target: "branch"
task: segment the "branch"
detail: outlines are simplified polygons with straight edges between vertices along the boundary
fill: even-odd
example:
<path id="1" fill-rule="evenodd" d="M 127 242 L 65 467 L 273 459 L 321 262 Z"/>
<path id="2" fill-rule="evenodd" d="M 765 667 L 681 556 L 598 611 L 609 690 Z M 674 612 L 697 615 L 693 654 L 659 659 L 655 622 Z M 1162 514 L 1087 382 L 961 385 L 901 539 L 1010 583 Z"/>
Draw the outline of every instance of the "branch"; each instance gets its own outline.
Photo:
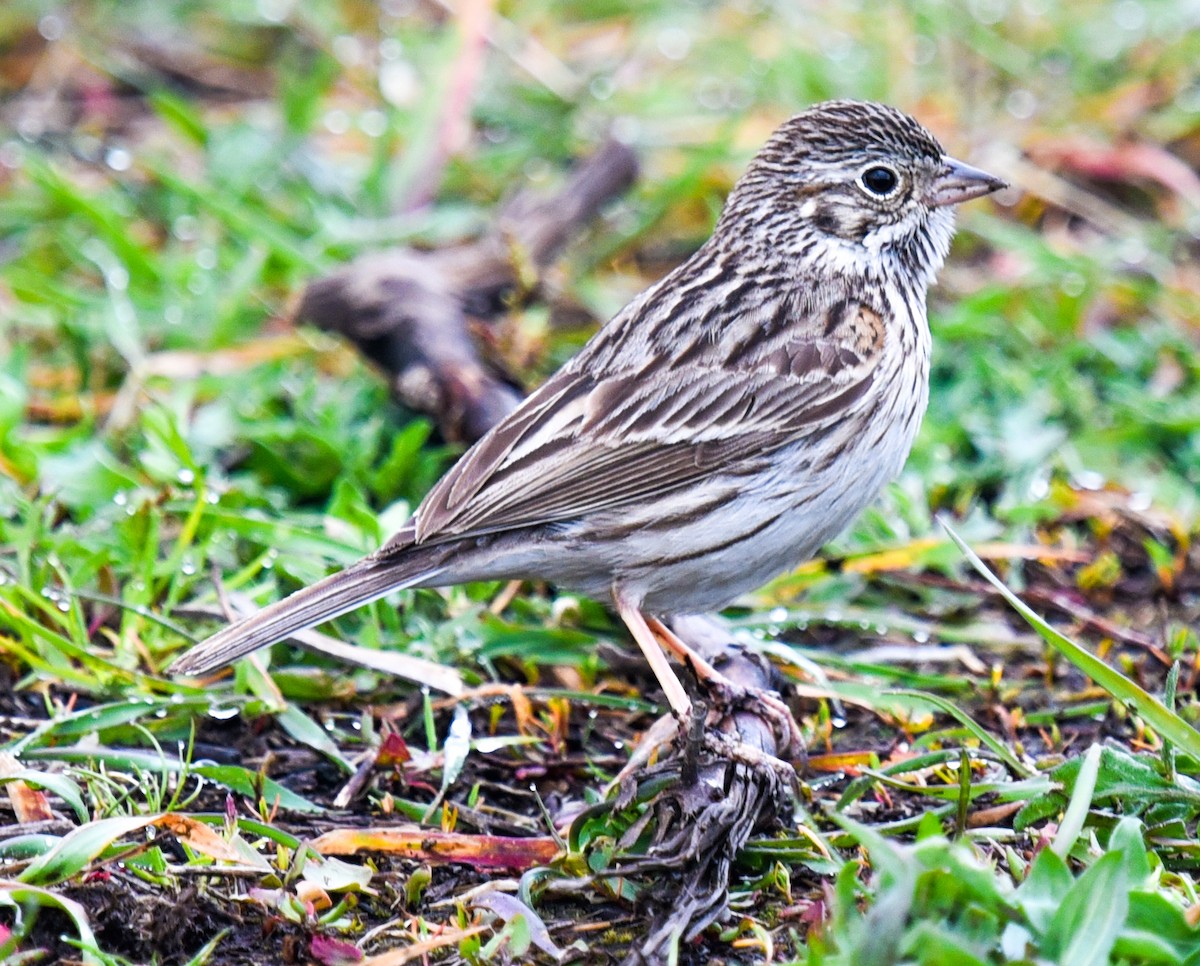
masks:
<path id="1" fill-rule="evenodd" d="M 333 274 L 310 283 L 303 295 L 296 318 L 346 336 L 390 376 L 393 393 L 404 405 L 435 417 L 445 438 L 470 443 L 517 405 L 523 394 L 509 377 L 481 359 L 470 333 L 470 320 L 490 321 L 507 311 L 515 300 L 536 295 L 545 270 L 606 203 L 627 190 L 636 177 L 637 161 L 630 147 L 611 140 L 578 167 L 561 191 L 549 198 L 520 193 L 501 211 L 492 230 L 472 243 L 434 251 L 399 248 L 362 256 Z"/>

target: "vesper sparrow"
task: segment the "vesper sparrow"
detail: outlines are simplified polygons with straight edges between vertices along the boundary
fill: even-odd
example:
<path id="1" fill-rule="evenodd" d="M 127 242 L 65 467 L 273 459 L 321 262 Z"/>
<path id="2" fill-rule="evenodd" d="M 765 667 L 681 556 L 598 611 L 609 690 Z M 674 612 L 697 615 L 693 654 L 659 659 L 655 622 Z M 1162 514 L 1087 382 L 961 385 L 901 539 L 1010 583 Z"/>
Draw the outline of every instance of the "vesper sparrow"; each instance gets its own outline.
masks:
<path id="1" fill-rule="evenodd" d="M 608 595 L 652 666 L 675 712 L 686 715 L 691 704 L 655 638 L 677 653 L 684 647 L 657 618 L 714 610 L 807 558 L 845 527 L 902 468 L 927 404 L 930 337 L 926 319 L 926 290 L 945 259 L 953 232 L 953 206 L 1002 188 L 1002 180 L 946 156 L 936 139 L 912 118 L 884 105 L 836 100 L 807 109 L 777 129 L 734 187 L 711 237 L 691 258 L 627 305 L 566 365 L 469 450 L 432 490 L 407 525 L 378 550 L 347 568 L 220 631 L 175 662 L 181 674 L 208 670 L 402 588 L 518 577 L 545 579 L 598 598 Z"/>

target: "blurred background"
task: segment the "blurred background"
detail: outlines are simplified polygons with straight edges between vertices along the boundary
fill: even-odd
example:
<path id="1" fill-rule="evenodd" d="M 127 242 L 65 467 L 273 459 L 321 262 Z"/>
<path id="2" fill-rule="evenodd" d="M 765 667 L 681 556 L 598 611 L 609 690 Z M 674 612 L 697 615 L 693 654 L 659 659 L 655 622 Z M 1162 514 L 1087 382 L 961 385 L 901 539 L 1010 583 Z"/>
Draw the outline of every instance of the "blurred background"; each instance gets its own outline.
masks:
<path id="1" fill-rule="evenodd" d="M 1114 507 L 1147 523 L 1133 555 L 1169 583 L 1185 568 L 1200 483 L 1200 6 L 1185 0 L 916 0 L 884 3 L 409 0 L 7 3 L 0 10 L 0 501 L 27 551 L 44 535 L 75 583 L 124 583 L 104 567 L 138 557 L 150 524 L 132 509 L 157 504 L 185 519 L 192 499 L 221 506 L 197 525 L 202 536 L 231 526 L 219 513 L 309 511 L 345 524 L 346 553 L 370 546 L 454 455 L 388 396 L 385 384 L 338 341 L 286 321 L 303 284 L 360 253 L 398 244 L 434 248 L 473 238 L 487 227 L 497 205 L 523 188 L 551 188 L 610 135 L 631 144 L 643 164 L 639 180 L 546 275 L 542 297 L 513 309 L 487 350 L 528 387 L 566 359 L 597 324 L 702 243 L 734 178 L 771 129 L 799 108 L 829 96 L 882 99 L 920 117 L 956 155 L 1011 179 L 1014 189 L 962 210 L 960 238 L 931 305 L 936 351 L 930 412 L 903 481 L 837 545 L 843 551 L 902 546 L 933 533 L 932 510 L 954 510 L 974 538 L 1061 539 L 1037 526 L 1086 521 L 1094 534 L 1111 530 Z M 246 560 L 218 541 L 149 563 L 133 599 L 155 600 L 154 581 L 182 558 L 188 567 L 168 579 L 177 602 L 209 555 L 224 567 Z M 312 579 L 326 566 L 301 554 L 284 562 L 292 580 Z M 289 538 L 242 532 L 271 564 Z M 1112 587 L 1121 577 L 1121 549 L 1088 579 Z M 63 520 L 92 527 L 80 544 L 49 536 Z"/>
<path id="2" fill-rule="evenodd" d="M 969 3 L 569 2 L 390 0 L 383 2 L 16 2 L 0 10 L 0 302 L 6 347 L 0 423 L 0 458 L 10 480 L 40 480 L 80 512 L 144 474 L 102 441 L 122 384 L 150 353 L 237 347 L 272 329 L 303 282 L 359 252 L 394 244 L 440 245 L 478 233 L 495 204 L 521 187 L 560 179 L 565 166 L 612 134 L 634 146 L 644 165 L 641 180 L 554 272 L 552 287 L 599 321 L 702 242 L 737 172 L 774 126 L 804 105 L 832 96 L 881 99 L 917 115 L 958 155 L 1010 178 L 1017 189 L 962 213 L 965 231 L 934 303 L 937 364 L 931 414 L 912 468 L 930 486 L 957 487 L 960 506 L 981 494 L 1005 507 L 1038 504 L 1058 476 L 1091 489 L 1113 480 L 1193 516 L 1200 465 L 1197 339 L 1200 229 L 1200 7 L 1181 0 L 973 0 Z M 345 388 L 323 390 L 314 368 L 330 358 L 327 345 L 282 363 L 286 387 L 241 370 L 231 378 L 238 399 L 206 400 L 209 446 L 237 437 L 283 454 L 291 442 L 264 436 L 260 408 L 283 405 L 282 392 L 304 395 L 315 419 L 344 420 L 344 431 L 378 418 L 377 401 Z M 557 365 L 582 336 L 550 339 L 546 304 L 536 303 L 510 322 L 504 361 L 529 382 Z M 360 454 L 333 441 L 326 462 L 305 468 L 302 489 L 318 499 Z M 285 473 L 289 461 L 259 451 L 260 474 Z M 149 397 L 169 407 L 184 389 L 152 384 Z M 323 392 L 346 393 L 355 405 L 323 408 Z"/>
<path id="3" fill-rule="evenodd" d="M 1195 0 L 730 0 L 80 0 L 58 3 L 5 0 L 0 6 L 0 739 L 0 750 L 44 761 L 80 820 L 175 810 L 250 810 L 279 831 L 300 812 L 339 816 L 348 774 L 362 777 L 349 820 L 406 817 L 454 827 L 544 835 L 546 822 L 595 799 L 653 719 L 644 667 L 600 606 L 533 585 L 410 592 L 338 619 L 343 640 L 437 661 L 453 680 L 484 687 L 456 708 L 396 677 L 281 647 L 200 688 L 163 673 L 171 658 L 217 624 L 230 597 L 263 604 L 377 547 L 462 448 L 391 396 L 387 381 L 342 340 L 291 320 L 305 286 L 362 254 L 395 247 L 441 252 L 484 236 L 518 193 L 560 191 L 575 167 L 615 136 L 636 152 L 641 173 L 491 325 L 476 330 L 479 352 L 526 389 L 560 365 L 602 321 L 703 243 L 735 178 L 772 129 L 801 108 L 830 96 L 881 99 L 919 117 L 954 155 L 1009 179 L 1012 190 L 962 207 L 955 248 L 931 299 L 934 358 L 930 410 L 902 479 L 816 562 L 739 602 L 728 622 L 793 668 L 798 655 L 823 668 L 830 690 L 799 703 L 816 805 L 908 836 L 924 815 L 966 835 L 966 802 L 1007 782 L 1013 804 L 977 817 L 999 881 L 988 918 L 979 913 L 978 879 L 951 862 L 928 915 L 938 929 L 1011 923 L 1014 882 L 1053 834 L 1083 748 L 1102 740 L 1114 769 L 1097 825 L 1143 812 L 1167 851 L 1194 869 L 1197 801 L 1187 762 L 1112 695 L 1058 659 L 967 566 L 934 519 L 940 511 L 1034 608 L 1171 704 L 1177 668 L 1180 715 L 1195 723 L 1200 659 L 1200 4 Z M 158 893 L 111 862 L 73 886 L 101 848 L 80 846 L 41 879 L 89 902 L 105 945 L 136 961 L 186 962 L 228 921 L 257 949 L 268 931 L 171 873 Z M 743 910 L 786 901 L 778 932 L 824 922 L 834 865 L 805 838 L 786 854 L 770 841 L 753 861 L 793 864 L 793 872 L 737 886 Z M 424 907 L 416 862 L 393 862 L 402 875 L 354 914 L 379 924 Z M 442 739 L 468 710 L 491 750 Z M 1187 876 L 1154 874 L 1193 918 L 1196 888 Z M 279 869 L 303 854 L 295 837 L 261 840 Z M 1125 899 L 1076 890 L 1076 909 L 1126 909 Z M 472 876 L 437 866 L 433 897 L 451 895 Z M 133 908 L 156 909 L 148 935 L 127 938 Z M 1161 752 L 1165 778 L 1134 760 L 1122 750 Z M 296 903 L 291 930 L 307 937 L 313 906 Z M 1053 785 L 1014 780 L 1061 762 Z M 618 931 L 646 914 L 641 901 L 619 910 Z M 42 945 L 57 943 L 64 923 L 45 918 Z M 178 857 L 152 841 L 156 874 Z M 1084 835 L 1073 859 L 1087 866 L 1098 854 Z M 1140 857 L 1127 879 L 1141 889 L 1151 867 Z M 405 772 L 391 739 L 418 750 Z M 966 896 L 963 916 L 946 915 L 949 894 Z M 949 957 L 918 928 L 914 947 Z M 842 898 L 858 915 L 853 868 Z M 559 923 L 574 941 L 578 907 Z M 904 917 L 912 898 L 879 904 Z M 883 764 L 890 780 L 855 777 Z M 860 932 L 875 944 L 875 913 Z"/>

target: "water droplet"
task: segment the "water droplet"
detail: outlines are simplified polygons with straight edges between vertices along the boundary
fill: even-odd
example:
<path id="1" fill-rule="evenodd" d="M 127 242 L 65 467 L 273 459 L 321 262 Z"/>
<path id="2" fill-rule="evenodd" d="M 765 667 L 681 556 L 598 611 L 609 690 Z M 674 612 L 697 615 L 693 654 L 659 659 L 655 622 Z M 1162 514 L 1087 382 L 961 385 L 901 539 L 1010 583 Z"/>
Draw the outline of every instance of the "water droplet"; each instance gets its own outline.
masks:
<path id="1" fill-rule="evenodd" d="M 61 39 L 65 32 L 65 24 L 62 18 L 56 14 L 51 13 L 43 16 L 38 22 L 37 28 L 40 35 L 46 40 L 52 42 Z"/>
<path id="2" fill-rule="evenodd" d="M 1150 254 L 1149 248 L 1141 238 L 1130 237 L 1122 240 L 1119 246 L 1119 252 L 1122 260 L 1131 266 L 1137 266 L 1143 264 L 1148 258 Z"/>
<path id="3" fill-rule="evenodd" d="M 919 629 L 913 632 L 912 637 L 914 641 L 919 644 L 924 644 L 929 642 L 930 638 L 930 634 L 926 631 L 922 629 Z"/>
<path id="4" fill-rule="evenodd" d="M 970 0 L 969 6 L 972 16 L 979 22 L 986 25 L 994 25 L 1003 20 L 1007 12 L 1008 4 L 1005 0 Z"/>
<path id="5" fill-rule="evenodd" d="M 210 271 L 217 267 L 218 259 L 216 249 L 209 247 L 204 247 L 197 250 L 195 256 L 195 262 L 197 267 L 205 271 Z"/>
<path id="6" fill-rule="evenodd" d="M 19 142 L 13 141 L 8 141 L 0 146 L 0 166 L 10 169 L 18 169 L 21 165 L 23 154 Z"/>
<path id="7" fill-rule="evenodd" d="M 178 239 L 182 241 L 191 241 L 195 239 L 199 232 L 199 220 L 194 216 L 186 214 L 178 216 L 172 223 L 172 234 Z"/>
<path id="8" fill-rule="evenodd" d="M 260 15 L 265 21 L 272 23 L 282 23 L 289 16 L 294 4 L 293 0 L 258 0 L 257 8 Z"/>
<path id="9" fill-rule="evenodd" d="M 728 107 L 732 99 L 730 86 L 713 78 L 705 78 L 698 86 L 696 94 L 696 100 L 702 108 L 711 111 L 720 111 Z"/>
<path id="10" fill-rule="evenodd" d="M 124 148 L 115 146 L 109 149 L 105 155 L 105 163 L 113 170 L 119 172 L 127 171 L 131 167 L 132 161 L 132 156 L 130 152 Z"/>
<path id="11" fill-rule="evenodd" d="M 125 491 L 118 491 L 112 498 L 113 503 L 118 506 L 125 506 L 128 502 L 128 497 Z"/>
<path id="12" fill-rule="evenodd" d="M 834 716 L 830 718 L 830 723 L 833 728 L 838 729 L 846 727 L 847 723 L 846 719 L 840 716 Z"/>
<path id="13" fill-rule="evenodd" d="M 679 27 L 669 27 L 660 31 L 656 40 L 658 49 L 667 59 L 677 61 L 683 60 L 687 56 L 692 44 L 692 38 L 687 31 Z"/>
<path id="14" fill-rule="evenodd" d="M 397 59 L 387 61 L 381 65 L 378 75 L 378 81 L 380 92 L 387 101 L 397 107 L 408 107 L 415 103 L 421 91 L 421 86 L 416 69 L 406 60 Z"/>
<path id="15" fill-rule="evenodd" d="M 772 609 L 768 615 L 768 620 L 777 624 L 787 621 L 788 613 L 785 607 L 777 607 Z"/>
<path id="16" fill-rule="evenodd" d="M 191 554 L 185 554 L 180 564 L 180 570 L 184 575 L 189 576 L 194 575 L 197 571 L 197 564 Z"/>
<path id="17" fill-rule="evenodd" d="M 533 158 L 526 162 L 523 169 L 523 173 L 527 179 L 533 182 L 542 182 L 547 180 L 551 175 L 553 170 L 547 161 L 541 158 Z"/>
<path id="18" fill-rule="evenodd" d="M 1113 9 L 1112 15 L 1115 22 L 1120 28 L 1132 32 L 1140 32 L 1146 23 L 1147 15 L 1143 5 L 1135 0 L 1122 0 Z"/>
<path id="19" fill-rule="evenodd" d="M 1009 94 L 1005 101 L 1005 108 L 1013 117 L 1023 121 L 1032 117 L 1036 111 L 1038 104 L 1035 95 L 1027 89 L 1016 89 Z"/>
<path id="20" fill-rule="evenodd" d="M 208 716 L 218 720 L 227 720 L 235 717 L 238 713 L 238 709 L 236 706 L 232 707 L 224 706 L 211 706 L 207 712 Z"/>
<path id="21" fill-rule="evenodd" d="M 61 598 L 56 601 L 56 606 L 59 611 L 65 613 L 69 611 L 70 607 L 69 601 L 64 598 Z"/>
<path id="22" fill-rule="evenodd" d="M 623 750 L 625 746 L 624 740 L 617 739 L 613 741 L 614 748 L 618 750 Z"/>
<path id="23" fill-rule="evenodd" d="M 593 708 L 588 710 L 587 717 L 591 720 L 595 720 L 600 716 L 597 710 Z"/>
<path id="24" fill-rule="evenodd" d="M 843 615 L 841 611 L 835 608 L 831 608 L 826 611 L 824 620 L 832 624 L 839 624 L 843 619 Z"/>
<path id="25" fill-rule="evenodd" d="M 615 92 L 615 85 L 612 79 L 606 76 L 597 76 L 589 84 L 589 92 L 594 99 L 601 101 L 608 100 Z"/>
<path id="26" fill-rule="evenodd" d="M 168 710 L 165 708 L 158 708 L 154 713 L 154 717 L 158 719 L 165 719 L 168 714 Z"/>
<path id="27" fill-rule="evenodd" d="M 326 129 L 332 134 L 339 135 L 346 133 L 351 128 L 351 119 L 349 114 L 345 110 L 339 109 L 334 109 L 327 112 L 324 117 L 323 122 Z"/>
<path id="28" fill-rule="evenodd" d="M 613 137 L 622 143 L 629 144 L 637 142 L 641 136 L 642 126 L 637 119 L 629 115 L 622 115 L 612 121 L 610 130 Z"/>
<path id="29" fill-rule="evenodd" d="M 344 66 L 357 66 L 362 62 L 364 53 L 362 44 L 357 37 L 351 34 L 343 34 L 332 39 L 331 48 L 334 55 Z"/>
<path id="30" fill-rule="evenodd" d="M 360 117 L 358 123 L 360 130 L 369 137 L 376 138 L 383 136 L 387 132 L 388 126 L 386 113 L 376 109 L 372 109 L 364 112 Z"/>

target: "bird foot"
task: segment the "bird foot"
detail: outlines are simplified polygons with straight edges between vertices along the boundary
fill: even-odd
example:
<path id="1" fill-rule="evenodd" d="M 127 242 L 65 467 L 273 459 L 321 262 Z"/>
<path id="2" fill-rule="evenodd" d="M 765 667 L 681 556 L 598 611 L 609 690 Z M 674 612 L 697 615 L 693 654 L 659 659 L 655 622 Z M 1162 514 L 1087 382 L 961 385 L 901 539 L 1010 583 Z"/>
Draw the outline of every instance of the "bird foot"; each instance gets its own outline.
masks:
<path id="1" fill-rule="evenodd" d="M 776 737 L 780 754 L 786 756 L 803 750 L 805 746 L 803 733 L 790 708 L 775 692 L 743 686 L 733 681 L 713 668 L 714 677 L 700 678 L 707 690 L 727 706 L 751 711 L 769 722 Z"/>
<path id="2" fill-rule="evenodd" d="M 781 754 L 786 756 L 794 751 L 801 752 L 804 747 L 803 734 L 790 709 L 777 693 L 763 689 L 748 687 L 730 679 L 659 620 L 651 618 L 646 623 L 667 651 L 691 668 L 698 682 L 724 707 L 744 708 L 752 711 L 770 722 Z"/>
<path id="3" fill-rule="evenodd" d="M 720 732 L 707 732 L 704 741 L 706 750 L 724 759 L 747 766 L 756 772 L 772 773 L 782 785 L 793 789 L 797 788 L 798 778 L 796 770 L 791 763 L 733 735 Z"/>

